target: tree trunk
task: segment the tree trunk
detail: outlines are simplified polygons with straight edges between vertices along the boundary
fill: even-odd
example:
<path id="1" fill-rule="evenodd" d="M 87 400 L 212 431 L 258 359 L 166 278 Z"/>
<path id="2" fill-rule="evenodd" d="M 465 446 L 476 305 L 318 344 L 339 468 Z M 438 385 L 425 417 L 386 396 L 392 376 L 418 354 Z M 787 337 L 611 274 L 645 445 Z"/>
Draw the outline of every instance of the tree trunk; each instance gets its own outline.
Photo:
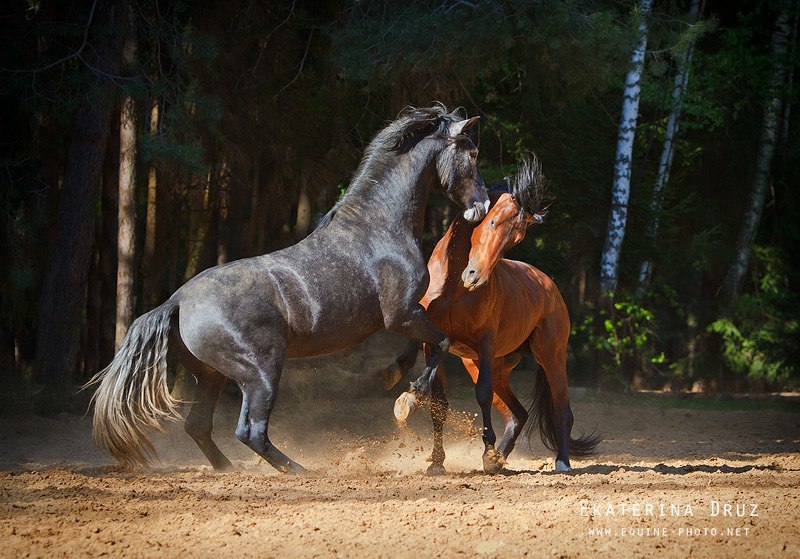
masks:
<path id="1" fill-rule="evenodd" d="M 114 353 L 114 339 L 116 316 L 117 203 L 118 195 L 119 161 L 119 144 L 115 135 L 110 133 L 103 166 L 102 193 L 100 200 L 100 218 L 96 224 L 95 241 L 91 260 L 88 290 L 86 341 L 86 354 L 84 360 L 84 378 L 90 378 L 109 362 Z M 110 132 L 119 129 L 119 123 L 115 121 L 110 125 Z"/>
<path id="2" fill-rule="evenodd" d="M 92 98 L 77 111 L 69 140 L 68 153 L 63 182 L 58 197 L 56 236 L 52 247 L 39 298 L 35 377 L 37 381 L 53 386 L 65 386 L 71 381 L 77 365 L 82 316 L 85 307 L 88 273 L 93 244 L 96 207 L 100 189 L 105 148 L 108 137 L 112 109 L 113 83 L 108 79 L 85 93 Z M 115 35 L 111 32 L 100 36 L 92 44 L 90 63 L 107 73 L 114 73 L 114 47 Z M 118 6 L 99 2 L 93 28 L 103 30 L 113 28 L 112 15 Z"/>
<path id="3" fill-rule="evenodd" d="M 798 26 L 800 22 L 800 7 L 795 0 L 794 11 L 795 11 L 790 40 L 791 46 L 791 52 L 788 59 L 793 61 L 797 60 Z M 791 109 L 792 103 L 787 101 L 784 105 L 784 109 L 782 121 L 783 127 L 781 137 L 784 143 L 788 141 L 790 125 Z M 793 99 L 795 64 L 790 64 L 785 92 L 785 98 L 789 100 Z"/>
<path id="4" fill-rule="evenodd" d="M 251 191 L 252 195 L 250 203 L 250 212 L 247 235 L 247 245 L 244 252 L 248 256 L 259 254 L 262 252 L 259 243 L 259 237 L 260 225 L 264 219 L 262 215 L 261 202 L 262 198 L 266 196 L 261 185 L 261 165 L 260 152 L 256 151 L 254 154 L 251 169 Z"/>
<path id="5" fill-rule="evenodd" d="M 630 192 L 630 183 L 633 145 L 638 117 L 638 113 L 641 85 L 641 76 L 643 71 L 648 29 L 647 22 L 652 0 L 640 0 L 638 11 L 640 22 L 638 27 L 639 37 L 631 58 L 631 67 L 626 79 L 615 161 L 611 209 L 601 260 L 600 279 L 600 288 L 603 293 L 613 294 L 617 287 L 620 252 L 626 228 L 628 203 Z"/>
<path id="6" fill-rule="evenodd" d="M 147 202 L 144 250 L 142 259 L 144 280 L 143 295 L 144 310 L 149 310 L 160 304 L 159 273 L 156 245 L 158 226 L 158 178 L 155 166 L 151 165 L 148 171 Z M 150 134 L 153 138 L 158 134 L 159 116 L 159 108 L 158 99 L 153 100 L 150 115 Z"/>
<path id="7" fill-rule="evenodd" d="M 653 246 L 655 244 L 660 226 L 659 212 L 662 206 L 663 191 L 668 182 L 674 154 L 674 141 L 678 132 L 680 115 L 682 107 L 682 99 L 688 85 L 695 40 L 691 40 L 685 53 L 678 63 L 672 89 L 670 114 L 668 119 L 658 171 L 651 198 L 650 207 L 653 215 L 648 230 L 648 235 Z M 652 264 L 649 259 L 645 259 L 640 267 L 638 291 L 639 295 L 643 295 L 649 284 L 652 272 Z M 689 12 L 689 17 L 692 24 L 696 22 L 700 13 L 701 0 L 692 0 Z"/>
<path id="8" fill-rule="evenodd" d="M 101 236 L 97 241 L 99 254 L 99 267 L 102 280 L 102 305 L 100 321 L 100 335 L 99 356 L 101 365 L 105 366 L 113 358 L 115 351 L 117 260 L 118 207 L 119 147 L 119 137 L 113 133 L 109 139 L 104 174 L 101 203 L 102 211 Z M 119 129 L 117 124 L 112 130 Z"/>
<path id="9" fill-rule="evenodd" d="M 187 263 L 183 278 L 184 282 L 189 280 L 207 266 L 209 250 L 209 240 L 214 235 L 216 227 L 216 217 L 214 213 L 216 208 L 216 169 L 208 170 L 202 188 L 192 188 L 189 193 L 190 217 L 189 236 L 187 246 Z"/>
<path id="10" fill-rule="evenodd" d="M 136 188 L 137 122 L 136 103 L 131 95 L 125 95 L 120 111 L 120 151 L 119 174 L 118 231 L 117 243 L 118 251 L 115 344 L 115 350 L 119 349 L 130 325 L 134 319 L 135 295 L 137 203 Z M 135 24 L 135 13 L 132 5 L 126 4 L 126 30 L 123 48 L 123 63 L 127 72 L 135 67 L 137 48 Z"/>
<path id="11" fill-rule="evenodd" d="M 301 171 L 300 176 L 300 190 L 297 207 L 294 239 L 296 242 L 301 240 L 307 236 L 310 230 L 312 213 L 311 203 L 311 199 L 308 192 L 308 176 L 306 171 Z"/>
<path id="12" fill-rule="evenodd" d="M 765 110 L 752 188 L 745 207 L 736 243 L 732 262 L 721 287 L 724 304 L 731 304 L 739 294 L 747 270 L 751 251 L 762 213 L 775 147 L 782 106 L 783 87 L 786 76 L 785 58 L 787 50 L 787 43 L 790 30 L 787 6 L 782 3 L 782 9 L 776 19 L 772 42 L 773 59 L 769 93 L 769 100 Z"/>
<path id="13" fill-rule="evenodd" d="M 229 215 L 231 202 L 230 189 L 230 181 L 229 177 L 230 171 L 227 162 L 223 160 L 218 180 L 217 213 L 217 254 L 216 264 L 220 265 L 230 261 L 230 226 Z"/>

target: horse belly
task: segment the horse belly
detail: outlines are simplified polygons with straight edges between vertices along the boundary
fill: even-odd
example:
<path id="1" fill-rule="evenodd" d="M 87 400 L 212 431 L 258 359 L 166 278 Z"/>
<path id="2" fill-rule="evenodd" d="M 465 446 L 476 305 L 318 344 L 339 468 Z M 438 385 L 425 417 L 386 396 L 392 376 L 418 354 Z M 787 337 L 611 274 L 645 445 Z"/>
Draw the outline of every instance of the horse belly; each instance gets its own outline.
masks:
<path id="1" fill-rule="evenodd" d="M 505 356 L 516 351 L 530 336 L 539 318 L 540 310 L 525 293 L 510 291 L 521 295 L 517 297 L 509 297 L 507 290 L 496 292 L 500 285 L 496 282 L 473 293 L 467 294 L 456 302 L 449 302 L 445 299 L 435 299 L 428 305 L 428 315 L 432 322 L 450 338 L 450 352 L 462 358 L 477 359 L 488 337 L 493 340 L 493 353 L 495 357 Z"/>
<path id="2" fill-rule="evenodd" d="M 313 357 L 333 353 L 351 348 L 363 342 L 366 338 L 380 330 L 383 323 L 367 313 L 353 313 L 353 314 L 336 320 L 322 321 L 317 328 L 311 331 L 290 331 L 287 341 L 287 357 Z"/>
<path id="3" fill-rule="evenodd" d="M 306 292 L 310 299 L 303 302 L 304 306 L 313 305 L 313 320 L 289 320 L 289 328 L 287 356 L 292 357 L 323 355 L 352 348 L 383 327 L 383 321 L 377 294 L 371 289 L 368 281 L 351 272 L 315 282 L 315 287 Z M 340 282 L 339 278 L 347 278 Z"/>
<path id="4" fill-rule="evenodd" d="M 451 339 L 451 344 L 449 349 L 450 353 L 462 358 L 477 360 L 479 356 L 474 344 L 466 343 L 457 340 Z"/>

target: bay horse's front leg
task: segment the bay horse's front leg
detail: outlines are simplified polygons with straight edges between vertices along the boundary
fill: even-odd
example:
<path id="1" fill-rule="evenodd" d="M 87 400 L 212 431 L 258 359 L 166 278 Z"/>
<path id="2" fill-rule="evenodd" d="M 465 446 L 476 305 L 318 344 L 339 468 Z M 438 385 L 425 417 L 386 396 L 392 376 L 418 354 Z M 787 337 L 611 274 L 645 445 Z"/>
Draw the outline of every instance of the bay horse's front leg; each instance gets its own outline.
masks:
<path id="1" fill-rule="evenodd" d="M 505 464 L 505 458 L 502 453 L 495 449 L 496 437 L 492 424 L 491 411 L 494 395 L 492 384 L 492 370 L 494 360 L 491 349 L 491 343 L 479 353 L 479 360 L 472 360 L 472 367 L 477 369 L 477 376 L 475 386 L 476 399 L 481 410 L 483 425 L 483 433 L 482 438 L 485 449 L 483 455 L 483 469 L 486 474 L 497 474 Z"/>
<path id="2" fill-rule="evenodd" d="M 445 473 L 446 471 L 443 465 L 445 454 L 443 446 L 443 425 L 446 420 L 449 409 L 449 404 L 445 394 L 445 386 L 444 367 L 440 366 L 432 384 L 430 413 L 433 426 L 433 447 L 431 455 L 431 463 L 427 470 L 427 475 L 440 475 Z"/>

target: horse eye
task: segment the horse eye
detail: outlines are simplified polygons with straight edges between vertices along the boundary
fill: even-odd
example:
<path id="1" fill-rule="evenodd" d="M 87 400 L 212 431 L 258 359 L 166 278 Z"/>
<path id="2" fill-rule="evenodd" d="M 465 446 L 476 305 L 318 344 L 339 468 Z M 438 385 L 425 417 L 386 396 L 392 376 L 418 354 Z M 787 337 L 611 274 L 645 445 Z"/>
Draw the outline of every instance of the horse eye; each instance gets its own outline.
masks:
<path id="1" fill-rule="evenodd" d="M 496 220 L 492 219 L 490 221 L 490 227 L 493 228 L 495 227 L 495 221 Z"/>

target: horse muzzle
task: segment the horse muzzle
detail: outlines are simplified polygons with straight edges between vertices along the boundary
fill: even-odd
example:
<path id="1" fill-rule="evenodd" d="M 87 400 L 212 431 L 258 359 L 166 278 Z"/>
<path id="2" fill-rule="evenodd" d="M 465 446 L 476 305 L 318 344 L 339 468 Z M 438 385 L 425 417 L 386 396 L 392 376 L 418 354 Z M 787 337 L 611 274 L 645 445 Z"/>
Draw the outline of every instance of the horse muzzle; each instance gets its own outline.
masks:
<path id="1" fill-rule="evenodd" d="M 471 292 L 486 284 L 486 279 L 482 278 L 480 272 L 474 267 L 470 265 L 463 271 L 461 278 L 464 288 Z"/>
<path id="2" fill-rule="evenodd" d="M 478 222 L 484 218 L 487 215 L 490 203 L 488 199 L 484 202 L 475 202 L 472 208 L 466 209 L 463 214 L 463 217 L 468 221 L 474 223 Z"/>

